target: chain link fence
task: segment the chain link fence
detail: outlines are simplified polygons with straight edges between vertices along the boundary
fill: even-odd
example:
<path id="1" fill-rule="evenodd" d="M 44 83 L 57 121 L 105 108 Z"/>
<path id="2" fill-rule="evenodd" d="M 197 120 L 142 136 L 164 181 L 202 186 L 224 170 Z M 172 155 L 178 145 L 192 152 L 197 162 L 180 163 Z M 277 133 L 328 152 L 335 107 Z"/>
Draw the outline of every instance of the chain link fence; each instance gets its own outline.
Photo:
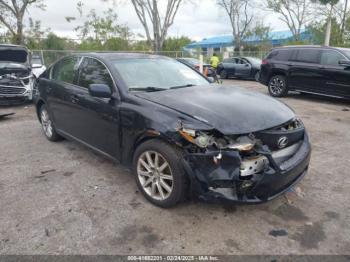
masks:
<path id="1" fill-rule="evenodd" d="M 43 62 L 46 66 L 50 65 L 61 58 L 68 55 L 80 53 L 97 52 L 95 51 L 87 51 L 65 50 L 32 50 L 32 54 L 35 56 L 38 56 L 42 58 Z M 194 58 L 199 59 L 200 55 L 203 55 L 203 59 L 206 64 L 210 61 L 211 55 L 207 52 L 203 52 L 194 50 L 193 52 L 181 51 L 164 51 L 155 53 L 151 51 L 140 51 L 132 52 L 130 53 L 150 54 L 154 54 L 161 55 L 173 58 Z M 267 52 L 258 52 L 244 51 L 241 56 L 248 57 L 254 57 L 262 59 L 266 56 Z M 221 60 L 225 58 L 240 56 L 238 52 L 217 52 L 217 54 Z M 121 52 L 114 52 L 117 53 L 123 53 Z"/>

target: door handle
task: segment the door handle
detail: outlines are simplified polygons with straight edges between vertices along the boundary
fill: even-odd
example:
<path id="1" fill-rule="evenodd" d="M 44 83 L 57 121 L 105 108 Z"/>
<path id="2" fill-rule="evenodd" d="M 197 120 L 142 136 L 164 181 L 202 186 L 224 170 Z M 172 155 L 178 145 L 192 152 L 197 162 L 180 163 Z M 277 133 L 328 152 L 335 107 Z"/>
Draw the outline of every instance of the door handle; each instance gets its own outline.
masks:
<path id="1" fill-rule="evenodd" d="M 76 95 L 72 95 L 71 98 L 71 102 L 75 104 L 79 102 L 79 97 Z"/>

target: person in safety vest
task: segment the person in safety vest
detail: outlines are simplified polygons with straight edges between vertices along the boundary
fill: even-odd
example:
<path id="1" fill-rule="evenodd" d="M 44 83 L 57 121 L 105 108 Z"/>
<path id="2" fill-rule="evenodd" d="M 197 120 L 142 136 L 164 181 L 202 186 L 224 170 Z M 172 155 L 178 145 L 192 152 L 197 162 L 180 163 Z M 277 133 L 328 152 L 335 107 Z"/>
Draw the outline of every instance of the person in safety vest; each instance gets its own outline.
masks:
<path id="1" fill-rule="evenodd" d="M 219 58 L 218 57 L 216 54 L 217 53 L 214 53 L 210 60 L 210 63 L 211 65 L 214 69 L 216 71 L 220 62 Z"/>

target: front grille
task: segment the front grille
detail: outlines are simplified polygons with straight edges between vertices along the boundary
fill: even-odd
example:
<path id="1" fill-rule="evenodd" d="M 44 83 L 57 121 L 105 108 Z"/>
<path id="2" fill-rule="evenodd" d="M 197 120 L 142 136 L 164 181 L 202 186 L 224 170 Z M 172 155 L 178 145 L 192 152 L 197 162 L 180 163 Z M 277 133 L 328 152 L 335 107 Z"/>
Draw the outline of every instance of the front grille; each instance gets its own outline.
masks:
<path id="1" fill-rule="evenodd" d="M 305 131 L 304 127 L 299 120 L 294 120 L 290 122 L 279 127 L 264 131 L 259 132 L 255 134 L 256 138 L 260 139 L 264 145 L 267 145 L 272 151 L 279 150 L 289 147 L 298 143 L 303 140 L 304 135 Z M 284 139 L 284 143 L 280 145 L 280 139 Z"/>
<path id="2" fill-rule="evenodd" d="M 25 93 L 26 89 L 24 88 L 8 87 L 4 87 L 0 86 L 0 95 L 20 95 Z"/>
<path id="3" fill-rule="evenodd" d="M 305 135 L 305 138 L 302 144 L 296 153 L 290 158 L 284 162 L 280 165 L 281 170 L 288 170 L 292 168 L 306 158 L 310 153 L 310 146 L 309 141 L 307 135 Z"/>

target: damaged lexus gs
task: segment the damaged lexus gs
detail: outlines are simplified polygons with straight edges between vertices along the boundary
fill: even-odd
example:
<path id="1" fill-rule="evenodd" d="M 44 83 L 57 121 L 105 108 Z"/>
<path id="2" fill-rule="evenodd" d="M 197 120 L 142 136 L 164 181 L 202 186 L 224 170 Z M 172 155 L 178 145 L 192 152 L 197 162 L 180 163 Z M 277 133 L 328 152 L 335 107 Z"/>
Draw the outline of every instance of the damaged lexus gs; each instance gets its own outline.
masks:
<path id="1" fill-rule="evenodd" d="M 234 87 L 213 84 L 201 74 L 177 61 L 166 57 L 140 54 L 116 53 L 87 53 L 65 57 L 54 64 L 39 78 L 38 91 L 35 99 L 38 117 L 45 136 L 51 141 L 58 141 L 64 138 L 76 141 L 132 169 L 138 187 L 148 201 L 156 205 L 165 208 L 174 206 L 183 200 L 193 197 L 208 201 L 228 201 L 234 203 L 261 203 L 271 200 L 287 191 L 302 179 L 306 174 L 309 166 L 311 151 L 308 135 L 302 122 L 287 105 L 265 95 Z"/>

